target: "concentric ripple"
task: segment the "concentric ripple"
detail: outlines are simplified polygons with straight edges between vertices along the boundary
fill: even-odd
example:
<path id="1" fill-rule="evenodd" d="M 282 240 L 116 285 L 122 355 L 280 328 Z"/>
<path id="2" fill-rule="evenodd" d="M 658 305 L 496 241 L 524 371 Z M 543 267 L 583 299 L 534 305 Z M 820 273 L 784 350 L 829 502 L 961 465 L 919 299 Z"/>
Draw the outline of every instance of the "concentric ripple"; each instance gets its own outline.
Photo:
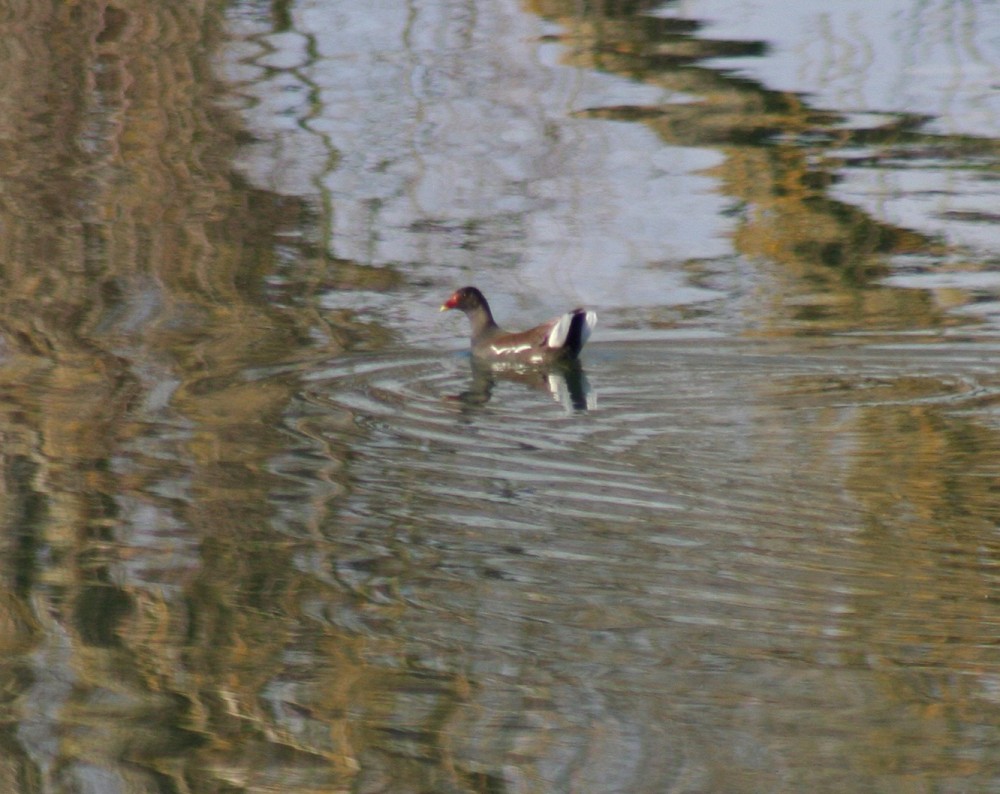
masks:
<path id="1" fill-rule="evenodd" d="M 338 545 L 339 576 L 359 586 L 391 578 L 421 610 L 426 632 L 446 638 L 459 624 L 439 623 L 440 610 L 470 616 L 629 627 L 688 626 L 701 642 L 719 643 L 714 631 L 725 629 L 727 652 L 739 656 L 811 654 L 865 635 L 873 599 L 904 623 L 927 617 L 928 604 L 899 599 L 900 571 L 891 561 L 908 559 L 923 567 L 938 564 L 940 507 L 957 486 L 975 499 L 977 483 L 960 451 L 962 428 L 988 420 L 998 387 L 988 354 L 930 347 L 814 349 L 701 341 L 678 344 L 605 344 L 591 349 L 582 374 L 591 386 L 583 403 L 567 404 L 545 374 L 503 373 L 484 381 L 461 355 L 420 354 L 338 360 L 307 375 L 301 420 L 291 423 L 326 444 L 338 490 L 325 531 Z M 975 531 L 1000 519 L 1000 507 L 955 516 L 947 525 Z M 943 604 L 969 582 L 928 575 L 921 584 Z M 964 573 L 1000 584 L 993 562 L 982 568 L 963 556 Z M 503 597 L 483 601 L 482 577 L 507 584 Z M 665 653 L 654 631 L 640 655 Z M 903 648 L 885 647 L 882 652 L 898 657 Z M 885 633 L 890 646 L 901 638 Z"/>
<path id="2" fill-rule="evenodd" d="M 583 521 L 625 522 L 638 520 L 642 511 L 672 511 L 678 507 L 663 488 L 639 472 L 624 470 L 595 453 L 594 442 L 604 432 L 595 406 L 600 398 L 592 387 L 580 396 L 575 409 L 563 373 L 501 372 L 487 376 L 474 373 L 466 356 L 435 356 L 342 362 L 310 376 L 309 398 L 352 414 L 358 455 L 352 472 L 355 492 L 363 491 L 366 501 L 376 497 L 385 512 L 400 520 L 422 520 L 432 515 L 436 522 L 453 521 L 460 525 L 511 529 L 558 523 L 570 516 Z"/>

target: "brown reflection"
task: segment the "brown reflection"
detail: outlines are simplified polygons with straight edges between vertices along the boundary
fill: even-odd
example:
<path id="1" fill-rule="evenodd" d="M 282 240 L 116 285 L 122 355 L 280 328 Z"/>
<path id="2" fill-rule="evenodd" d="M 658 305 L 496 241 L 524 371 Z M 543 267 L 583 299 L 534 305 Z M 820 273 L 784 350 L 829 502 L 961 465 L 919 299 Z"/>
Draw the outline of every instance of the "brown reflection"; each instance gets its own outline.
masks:
<path id="1" fill-rule="evenodd" d="M 1 542 L 0 643 L 4 649 L 8 718 L 0 786 L 5 791 L 184 791 L 244 787 L 269 778 L 276 787 L 308 773 L 317 787 L 338 786 L 354 767 L 350 742 L 306 743 L 277 724 L 297 722 L 295 703 L 284 716 L 262 706 L 262 689 L 281 679 L 287 651 L 324 652 L 325 636 L 308 636 L 288 617 L 306 587 L 293 573 L 293 542 L 275 533 L 272 494 L 289 483 L 271 470 L 289 442 L 280 420 L 297 387 L 294 378 L 266 374 L 293 370 L 299 357 L 331 357 L 352 344 L 363 328 L 347 311 L 320 314 L 311 290 L 363 283 L 366 269 L 327 261 L 316 250 L 318 219 L 306 203 L 245 188 L 229 171 L 239 130 L 218 106 L 210 59 L 220 40 L 222 4 L 31 3 L 0 19 L 5 46 L 0 53 L 0 170 L 0 328 Z M 354 659 L 339 669 L 339 679 L 358 678 Z M 264 286 L 276 272 L 294 286 Z M 353 642 L 338 635 L 340 654 Z"/>
<path id="2" fill-rule="evenodd" d="M 498 382 L 518 383 L 540 392 L 545 392 L 568 411 L 584 411 L 596 407 L 596 396 L 579 361 L 563 362 L 547 367 L 534 367 L 528 368 L 492 366 L 472 360 L 471 365 L 471 378 L 469 388 L 452 398 L 468 408 L 482 407 L 491 400 Z"/>
<path id="3" fill-rule="evenodd" d="M 435 569 L 438 539 L 353 491 L 361 461 L 349 443 L 360 422 L 349 411 L 287 410 L 298 399 L 297 366 L 386 342 L 386 331 L 366 325 L 348 309 L 322 311 L 314 295 L 326 289 L 386 289 L 397 283 L 392 271 L 324 258 L 318 210 L 303 201 L 249 189 L 229 172 L 240 131 L 218 105 L 209 60 L 220 42 L 222 5 L 29 3 L 0 21 L 8 46 L 0 50 L 4 134 L 0 138 L 0 394 L 0 505 L 3 509 L 0 620 L 8 726 L 1 734 L 0 790 L 218 791 L 222 790 L 501 791 L 496 759 L 543 761 L 561 754 L 542 729 L 566 719 L 572 686 L 531 686 L 493 712 L 486 673 L 465 672 L 466 658 L 414 623 L 415 611 L 406 575 L 416 557 L 433 573 L 425 590 L 453 587 L 452 571 Z M 636 7 L 622 3 L 574 20 L 579 58 L 601 68 L 620 70 L 710 96 L 706 104 L 635 115 L 672 142 L 713 141 L 728 154 L 719 175 L 747 207 L 738 244 L 784 265 L 789 295 L 820 282 L 847 313 L 819 318 L 817 327 L 915 317 L 937 321 L 918 295 L 868 289 L 886 254 L 927 246 L 906 232 L 876 224 L 824 198 L 822 178 L 798 146 L 758 145 L 775 131 L 821 123 L 801 105 L 687 66 L 707 47 L 653 21 L 616 15 Z M 552 377 L 562 380 L 570 406 L 581 411 L 589 404 L 585 373 L 578 367 L 566 373 L 474 373 L 463 403 L 482 406 L 505 379 L 553 394 Z M 915 505 L 932 519 L 946 496 L 986 498 L 984 492 L 950 492 L 932 453 L 946 439 L 929 416 L 924 459 L 903 487 L 912 498 L 929 481 L 939 496 Z M 541 737 L 512 748 L 510 725 L 486 724 L 500 714 L 520 728 L 525 713 Z M 600 755 L 615 725 L 586 725 L 598 765 L 611 767 L 616 760 Z M 483 738 L 476 764 L 457 729 L 475 722 Z M 408 654 L 414 634 L 426 642 L 426 659 Z M 509 674 L 494 658 L 481 661 L 498 679 Z M 890 508 L 871 496 L 873 516 Z M 348 507 L 333 515 L 331 494 Z M 886 474 L 875 466 L 859 482 Z"/>
<path id="4" fill-rule="evenodd" d="M 811 690 L 820 667 L 849 673 L 851 684 L 836 696 L 855 704 L 854 716 L 872 710 L 866 720 L 810 738 L 809 712 L 798 712 L 781 731 L 791 749 L 783 758 L 793 770 L 796 758 L 818 759 L 840 730 L 856 738 L 848 763 L 867 783 L 900 775 L 932 787 L 956 778 L 996 779 L 993 738 L 978 740 L 974 726 L 990 724 L 996 696 L 983 690 L 982 675 L 991 680 L 993 667 L 982 641 L 997 632 L 997 480 L 999 443 L 992 411 L 981 417 L 949 403 L 947 381 L 926 373 L 922 360 L 892 364 L 883 380 L 868 381 L 849 364 L 840 386 L 819 378 L 812 385 L 825 396 L 815 411 L 774 414 L 772 435 L 800 423 L 786 456 L 752 460 L 766 473 L 793 469 L 784 497 L 804 504 L 793 520 L 806 521 L 807 509 L 820 502 L 818 483 L 829 483 L 842 494 L 844 514 L 861 513 L 860 527 L 841 527 L 834 509 L 807 525 L 808 532 L 826 538 L 843 533 L 861 561 L 834 560 L 812 572 L 844 584 L 845 615 L 832 620 L 832 635 L 851 638 L 814 665 L 784 665 L 789 680 Z M 996 161 L 997 142 L 925 135 L 918 128 L 926 119 L 903 114 L 875 129 L 851 129 L 834 114 L 812 109 L 801 97 L 769 90 L 749 80 L 698 66 L 705 57 L 762 52 L 766 43 L 706 41 L 690 36 L 697 23 L 636 15 L 659 4 L 606 2 L 586 7 L 559 0 L 539 0 L 524 7 L 561 23 L 571 65 L 612 72 L 691 96 L 697 101 L 661 107 L 593 108 L 584 115 L 644 123 L 669 144 L 715 148 L 724 158 L 712 172 L 732 199 L 736 250 L 756 263 L 762 335 L 942 328 L 962 321 L 944 314 L 927 292 L 879 286 L 894 255 L 948 253 L 940 241 L 876 219 L 830 197 L 841 150 L 865 146 L 876 160 L 928 148 L 964 164 L 970 148 Z M 746 735 L 751 743 L 769 728 L 757 721 Z M 780 510 L 759 520 L 765 527 L 788 518 Z M 686 264 L 694 280 L 709 272 L 700 262 Z M 780 404 L 780 397 L 765 388 L 767 411 Z M 858 570 L 873 574 L 861 587 L 851 583 Z M 908 715 L 898 723 L 882 717 L 889 713 Z M 793 646 L 784 650 L 793 658 L 803 649 Z"/>
<path id="5" fill-rule="evenodd" d="M 721 41 L 693 37 L 700 24 L 688 19 L 661 18 L 644 14 L 661 4 L 642 2 L 607 2 L 585 7 L 562 0 L 532 0 L 524 6 L 533 13 L 557 20 L 566 33 L 561 37 L 567 48 L 566 63 L 582 68 L 608 71 L 692 97 L 695 101 L 658 107 L 600 107 L 582 112 L 585 116 L 642 122 L 669 144 L 718 149 L 724 161 L 711 171 L 733 202 L 732 214 L 738 221 L 733 240 L 738 251 L 758 264 L 763 280 L 760 299 L 767 305 L 759 314 L 768 324 L 758 330 L 766 335 L 937 327 L 962 321 L 943 314 L 924 291 L 881 287 L 878 280 L 888 273 L 888 257 L 916 253 L 943 254 L 940 242 L 913 231 L 876 220 L 853 206 L 831 199 L 827 190 L 835 182 L 839 151 L 863 145 L 896 157 L 901 150 L 930 146 L 966 157 L 970 146 L 997 154 L 996 143 L 925 135 L 917 129 L 926 119 L 903 114 L 875 129 L 850 129 L 837 114 L 812 108 L 799 96 L 770 90 L 750 80 L 698 65 L 701 60 L 721 56 L 764 54 L 767 42 Z M 686 264 L 695 283 L 709 273 L 699 261 Z"/>

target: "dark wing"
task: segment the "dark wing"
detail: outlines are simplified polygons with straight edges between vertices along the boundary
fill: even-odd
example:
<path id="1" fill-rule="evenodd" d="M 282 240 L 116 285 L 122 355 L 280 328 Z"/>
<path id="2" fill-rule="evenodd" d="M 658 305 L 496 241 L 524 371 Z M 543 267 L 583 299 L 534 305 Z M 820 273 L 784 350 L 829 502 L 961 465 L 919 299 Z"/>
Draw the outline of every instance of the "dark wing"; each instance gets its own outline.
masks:
<path id="1" fill-rule="evenodd" d="M 513 333 L 499 333 L 482 341 L 484 351 L 495 357 L 527 359 L 531 357 L 532 351 L 540 353 L 546 350 L 548 337 L 558 320 L 554 320 L 524 331 Z"/>

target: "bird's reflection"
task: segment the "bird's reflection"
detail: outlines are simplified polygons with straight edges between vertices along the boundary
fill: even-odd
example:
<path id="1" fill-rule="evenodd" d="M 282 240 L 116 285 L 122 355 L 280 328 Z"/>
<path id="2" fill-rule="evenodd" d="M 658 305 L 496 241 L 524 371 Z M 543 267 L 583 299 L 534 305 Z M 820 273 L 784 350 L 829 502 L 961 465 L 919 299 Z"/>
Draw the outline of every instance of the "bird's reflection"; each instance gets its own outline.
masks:
<path id="1" fill-rule="evenodd" d="M 469 388 L 454 397 L 470 408 L 482 406 L 489 402 L 492 397 L 495 386 L 501 381 L 520 383 L 541 391 L 545 391 L 568 412 L 593 410 L 596 406 L 596 394 L 591 387 L 582 366 L 578 360 L 563 362 L 544 367 L 525 368 L 521 367 L 490 365 L 472 360 L 471 365 L 471 379 Z"/>

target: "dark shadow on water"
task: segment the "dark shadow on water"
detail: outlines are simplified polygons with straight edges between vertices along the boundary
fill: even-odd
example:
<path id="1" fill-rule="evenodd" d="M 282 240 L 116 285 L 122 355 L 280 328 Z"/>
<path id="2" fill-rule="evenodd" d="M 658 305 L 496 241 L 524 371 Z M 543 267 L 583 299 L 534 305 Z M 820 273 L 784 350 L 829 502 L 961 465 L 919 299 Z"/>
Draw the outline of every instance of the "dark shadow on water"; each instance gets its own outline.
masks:
<path id="1" fill-rule="evenodd" d="M 535 390 L 546 392 L 568 412 L 589 410 L 596 407 L 596 394 L 592 389 L 581 364 L 578 360 L 554 364 L 543 367 L 515 367 L 484 364 L 473 360 L 471 364 L 471 376 L 469 388 L 451 398 L 470 408 L 477 408 L 486 405 L 493 397 L 494 390 L 498 382 L 505 381 L 523 384 Z"/>

